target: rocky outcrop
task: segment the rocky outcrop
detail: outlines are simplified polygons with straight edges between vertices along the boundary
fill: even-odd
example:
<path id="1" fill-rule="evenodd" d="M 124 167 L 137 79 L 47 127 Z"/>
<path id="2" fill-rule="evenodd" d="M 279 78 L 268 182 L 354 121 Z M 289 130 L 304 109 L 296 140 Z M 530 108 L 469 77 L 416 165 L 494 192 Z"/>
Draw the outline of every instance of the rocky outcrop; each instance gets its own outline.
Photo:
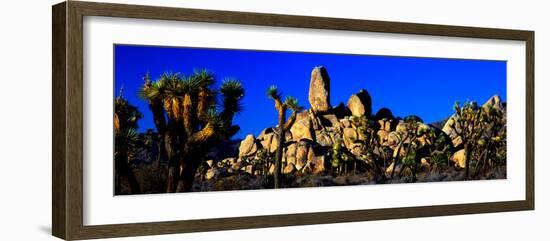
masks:
<path id="1" fill-rule="evenodd" d="M 330 102 L 330 80 L 324 67 L 316 67 L 311 74 L 309 94 L 310 109 L 299 112 L 294 123 L 286 134 L 283 152 L 283 173 L 296 175 L 309 174 L 326 174 L 331 166 L 332 152 L 339 145 L 343 153 L 356 160 L 368 161 L 368 155 L 364 153 L 369 147 L 366 141 L 370 139 L 370 134 L 364 130 L 374 128 L 373 137 L 378 145 L 371 151 L 379 153 L 383 151 L 392 160 L 400 160 L 408 154 L 412 146 L 417 152 L 418 162 L 423 169 L 430 170 L 436 163 L 426 152 L 443 149 L 457 168 L 465 168 L 465 157 L 462 140 L 454 127 L 455 117 L 451 116 L 446 122 L 442 129 L 426 124 L 417 116 L 409 116 L 404 119 L 394 116 L 389 108 L 381 108 L 373 116 L 372 109 L 372 98 L 366 90 L 361 90 L 350 97 L 346 105 L 342 103 L 332 109 Z M 251 134 L 241 141 L 238 158 L 227 158 L 221 161 L 212 160 L 208 162 L 207 178 L 214 178 L 222 174 L 235 173 L 258 175 L 272 174 L 274 169 L 272 162 L 278 146 L 277 134 L 272 126 L 263 130 L 256 138 Z M 488 109 L 493 108 L 506 109 L 505 105 L 498 96 L 492 96 L 481 108 Z M 393 169 L 394 162 L 385 164 L 388 175 Z M 399 173 L 403 167 L 402 163 L 398 162 L 394 172 Z M 436 137 L 444 138 L 443 144 L 436 144 Z M 261 169 L 254 165 L 261 163 Z"/>
<path id="2" fill-rule="evenodd" d="M 446 133 L 451 139 L 455 148 L 461 148 L 462 146 L 463 141 L 457 131 L 461 131 L 460 130 L 456 125 L 455 127 L 456 121 L 456 117 L 457 116 L 453 115 L 446 121 L 442 129 L 442 131 Z M 498 109 L 502 111 L 506 111 L 504 105 L 501 100 L 500 96 L 496 95 L 494 95 L 487 101 L 483 104 L 481 108 L 487 110 L 491 108 Z"/>
<path id="3" fill-rule="evenodd" d="M 312 111 L 316 113 L 320 113 L 328 111 L 331 107 L 330 102 L 330 79 L 328 75 L 327 70 L 323 67 L 315 67 L 311 74 L 311 78 L 309 88 L 309 93 L 308 98 Z"/>
<path id="4" fill-rule="evenodd" d="M 295 122 L 290 129 L 290 132 L 292 136 L 292 140 L 295 141 L 299 141 L 303 139 L 309 140 L 311 141 L 315 141 L 313 130 L 312 123 L 311 113 L 309 111 L 305 110 L 297 114 L 296 120 Z"/>
<path id="5" fill-rule="evenodd" d="M 378 110 L 375 116 L 376 121 L 377 120 L 386 119 L 394 119 L 393 113 L 392 113 L 390 109 L 386 108 L 380 108 L 382 109 Z"/>
<path id="6" fill-rule="evenodd" d="M 265 128 L 260 134 L 257 139 L 257 141 L 259 144 L 259 149 L 263 149 L 270 153 L 274 153 L 276 150 L 278 146 L 278 140 L 276 135 L 273 130 L 273 128 Z"/>
<path id="7" fill-rule="evenodd" d="M 253 135 L 252 134 L 248 134 L 245 139 L 242 140 L 240 145 L 239 148 L 239 157 L 246 157 L 251 156 L 255 154 L 257 150 L 257 146 L 256 141 Z"/>
<path id="8" fill-rule="evenodd" d="M 461 146 L 462 144 L 462 140 L 461 138 L 455 129 L 455 126 L 456 118 L 454 115 L 450 117 L 445 124 L 442 129 L 442 131 L 450 137 L 452 141 L 454 147 L 457 148 Z"/>
<path id="9" fill-rule="evenodd" d="M 497 95 L 493 95 L 488 101 L 482 105 L 482 108 L 486 109 L 491 108 L 495 108 L 500 110 L 504 110 L 504 106 L 500 98 L 501 97 Z"/>
<path id="10" fill-rule="evenodd" d="M 372 111 L 372 102 L 371 98 L 369 94 L 366 90 L 361 89 L 358 93 L 352 95 L 349 99 L 347 103 L 347 108 L 351 111 L 352 115 L 357 116 L 370 116 Z"/>
<path id="11" fill-rule="evenodd" d="M 466 163 L 465 151 L 466 150 L 462 149 L 456 152 L 452 155 L 451 160 L 452 161 L 455 163 L 455 166 L 461 168 L 465 168 L 466 166 L 465 162 Z"/>

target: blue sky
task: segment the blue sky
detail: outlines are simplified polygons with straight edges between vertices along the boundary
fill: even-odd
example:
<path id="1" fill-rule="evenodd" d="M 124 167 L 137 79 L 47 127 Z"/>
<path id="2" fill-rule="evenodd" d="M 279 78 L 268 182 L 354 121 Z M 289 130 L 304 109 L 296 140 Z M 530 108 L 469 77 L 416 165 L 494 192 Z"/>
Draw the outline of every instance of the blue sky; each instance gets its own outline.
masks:
<path id="1" fill-rule="evenodd" d="M 115 45 L 115 87 L 114 96 L 118 95 L 120 88 L 124 85 L 124 96 L 141 110 L 145 117 L 138 122 L 140 132 L 154 127 L 152 116 L 145 102 L 138 97 L 138 90 L 143 84 L 143 76 L 149 71 L 152 79 L 157 79 L 163 72 L 179 72 L 184 75 L 192 74 L 194 69 L 207 69 L 216 75 L 218 87 L 224 78 L 236 78 L 242 82 L 246 92 L 243 101 L 244 110 L 233 120 L 242 130 L 233 138 L 241 138 L 251 133 L 257 136 L 262 129 L 276 124 L 277 114 L 273 106 L 273 101 L 267 98 L 266 91 L 270 85 L 277 85 L 284 96 L 291 95 L 297 98 L 302 106 L 309 108 L 307 97 L 311 71 L 316 66 L 326 66 L 331 80 L 331 104 L 335 106 L 342 102 L 346 103 L 350 95 L 364 89 L 368 91 L 372 98 L 374 112 L 383 107 L 390 108 L 395 115 L 403 117 L 412 114 L 420 116 L 427 124 L 446 118 L 453 113 L 453 105 L 455 101 L 474 100 L 481 104 L 497 93 L 506 102 L 506 62 L 502 61 L 380 56 L 246 50 L 173 47 Z"/>

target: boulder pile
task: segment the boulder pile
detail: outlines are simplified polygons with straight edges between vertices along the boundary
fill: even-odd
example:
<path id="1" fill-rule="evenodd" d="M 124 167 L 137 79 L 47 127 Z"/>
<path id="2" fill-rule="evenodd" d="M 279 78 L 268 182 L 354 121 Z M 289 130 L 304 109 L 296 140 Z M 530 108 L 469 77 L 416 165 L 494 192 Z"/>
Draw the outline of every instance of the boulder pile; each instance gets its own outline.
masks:
<path id="1" fill-rule="evenodd" d="M 453 115 L 448 119 L 442 129 L 426 124 L 418 116 L 408 120 L 395 117 L 389 108 L 382 108 L 374 114 L 372 108 L 372 99 L 367 90 L 362 89 L 351 96 L 345 105 L 341 103 L 335 106 L 330 105 L 330 78 L 325 67 L 315 67 L 311 73 L 308 100 L 311 108 L 298 113 L 294 123 L 285 137 L 283 157 L 283 174 L 322 174 L 330 168 L 330 151 L 336 145 L 342 145 L 346 152 L 358 159 L 365 159 L 365 141 L 368 137 L 354 118 L 365 117 L 373 122 L 374 135 L 381 148 L 387 148 L 394 158 L 403 156 L 407 145 L 413 145 L 420 150 L 424 147 L 434 149 L 438 148 L 434 142 L 435 135 L 444 138 L 444 145 L 451 145 L 451 160 L 457 168 L 464 168 L 464 152 L 461 138 L 451 126 L 455 120 Z M 205 178 L 210 179 L 215 178 L 225 173 L 243 172 L 253 175 L 259 175 L 265 172 L 273 173 L 273 164 L 266 170 L 255 170 L 255 162 L 263 160 L 274 154 L 278 146 L 277 134 L 273 127 L 267 127 L 257 136 L 250 134 L 240 142 L 238 157 L 224 159 L 219 161 L 209 160 Z M 504 109 L 503 104 L 498 96 L 494 96 L 482 106 L 486 108 L 490 107 Z M 422 166 L 430 166 L 432 160 L 428 157 L 422 157 Z M 386 169 L 387 173 L 393 169 L 393 163 Z M 412 127 L 413 129 L 414 137 L 410 135 Z"/>

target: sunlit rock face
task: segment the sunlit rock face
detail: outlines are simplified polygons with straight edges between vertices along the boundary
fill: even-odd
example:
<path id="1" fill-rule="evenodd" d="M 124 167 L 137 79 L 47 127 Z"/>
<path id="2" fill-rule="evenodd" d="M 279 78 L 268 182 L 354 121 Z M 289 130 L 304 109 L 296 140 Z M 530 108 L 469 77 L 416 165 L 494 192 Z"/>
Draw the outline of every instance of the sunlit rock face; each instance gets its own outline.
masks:
<path id="1" fill-rule="evenodd" d="M 357 117 L 364 116 L 370 116 L 372 113 L 372 102 L 370 94 L 366 91 L 366 90 L 362 89 L 357 93 L 352 95 L 349 99 L 347 103 L 347 107 L 351 112 L 353 116 L 359 116 Z"/>
<path id="2" fill-rule="evenodd" d="M 330 101 L 330 79 L 327 72 L 326 68 L 322 67 L 316 67 L 312 70 L 309 88 L 309 93 L 308 98 L 311 108 L 313 112 L 318 113 L 327 112 L 331 108 Z"/>

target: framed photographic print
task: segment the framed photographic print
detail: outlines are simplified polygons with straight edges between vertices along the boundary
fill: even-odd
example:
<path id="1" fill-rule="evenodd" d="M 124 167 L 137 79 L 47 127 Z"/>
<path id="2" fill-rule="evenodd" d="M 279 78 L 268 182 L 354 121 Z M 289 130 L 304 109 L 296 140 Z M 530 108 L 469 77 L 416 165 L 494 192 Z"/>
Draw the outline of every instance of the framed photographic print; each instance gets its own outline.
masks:
<path id="1" fill-rule="evenodd" d="M 53 235 L 68 240 L 360 221 L 524 210 L 534 210 L 534 32 L 530 31 L 238 12 L 68 1 L 53 6 L 53 229 Z"/>

